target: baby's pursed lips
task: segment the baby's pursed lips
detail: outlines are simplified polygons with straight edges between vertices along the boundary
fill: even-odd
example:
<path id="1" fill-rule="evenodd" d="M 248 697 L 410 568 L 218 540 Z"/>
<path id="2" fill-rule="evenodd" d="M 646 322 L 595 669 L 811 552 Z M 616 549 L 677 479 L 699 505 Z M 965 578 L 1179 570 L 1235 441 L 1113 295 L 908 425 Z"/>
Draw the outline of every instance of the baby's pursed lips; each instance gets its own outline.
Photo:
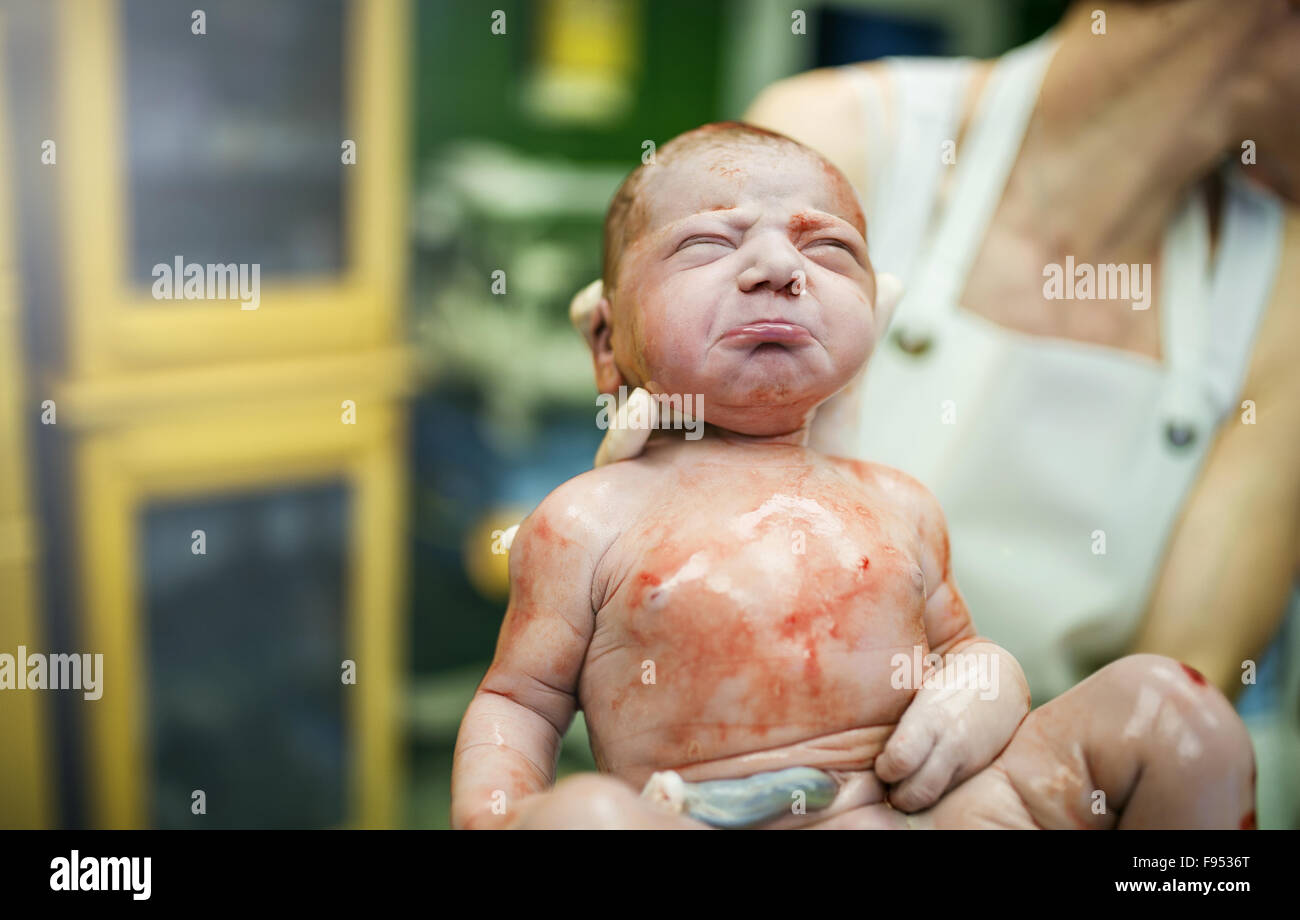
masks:
<path id="1" fill-rule="evenodd" d="M 734 327 L 726 332 L 722 338 L 746 341 L 784 343 L 796 343 L 812 340 L 812 334 L 805 326 L 783 319 L 774 319 L 770 320 L 759 320 Z"/>

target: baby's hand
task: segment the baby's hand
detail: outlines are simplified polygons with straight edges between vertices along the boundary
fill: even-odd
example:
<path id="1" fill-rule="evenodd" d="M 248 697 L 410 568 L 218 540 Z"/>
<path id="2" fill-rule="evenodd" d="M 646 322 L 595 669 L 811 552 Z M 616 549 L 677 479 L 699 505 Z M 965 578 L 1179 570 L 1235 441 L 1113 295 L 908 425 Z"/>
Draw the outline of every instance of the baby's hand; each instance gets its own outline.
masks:
<path id="1" fill-rule="evenodd" d="M 996 661 L 988 660 L 985 674 L 996 674 L 1002 679 L 988 684 L 990 689 L 982 689 L 970 679 L 969 659 L 948 659 L 946 666 L 934 675 L 934 685 L 920 688 L 873 766 L 879 779 L 892 786 L 888 800 L 897 809 L 911 813 L 929 807 L 951 789 L 988 765 L 1004 748 L 1029 710 L 1029 692 L 1019 664 L 1009 653 L 990 642 L 981 641 L 965 647 L 960 654 L 997 656 Z"/>

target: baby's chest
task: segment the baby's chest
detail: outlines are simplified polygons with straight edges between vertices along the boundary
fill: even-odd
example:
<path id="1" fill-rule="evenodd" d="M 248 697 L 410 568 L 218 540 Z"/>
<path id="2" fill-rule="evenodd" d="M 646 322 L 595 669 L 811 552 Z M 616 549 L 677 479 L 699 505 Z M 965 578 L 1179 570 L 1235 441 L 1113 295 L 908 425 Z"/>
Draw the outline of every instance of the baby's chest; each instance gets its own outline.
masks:
<path id="1" fill-rule="evenodd" d="M 626 642 L 644 649 L 683 646 L 726 658 L 780 654 L 782 649 L 796 656 L 816 650 L 850 652 L 865 647 L 912 640 L 921 631 L 926 591 L 914 529 L 898 512 L 850 489 L 805 479 L 794 482 L 698 482 L 667 496 L 659 506 L 635 520 L 611 549 L 605 602 L 598 615 L 598 627 L 616 630 Z"/>

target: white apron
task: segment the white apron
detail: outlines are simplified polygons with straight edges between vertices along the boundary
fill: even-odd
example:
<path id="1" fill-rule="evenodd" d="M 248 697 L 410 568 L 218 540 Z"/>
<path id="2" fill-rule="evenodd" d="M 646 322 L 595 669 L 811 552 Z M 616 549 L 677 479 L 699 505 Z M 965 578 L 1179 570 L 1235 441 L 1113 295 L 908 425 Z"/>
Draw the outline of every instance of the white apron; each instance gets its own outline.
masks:
<path id="1" fill-rule="evenodd" d="M 870 247 L 876 268 L 902 277 L 907 292 L 864 374 L 855 456 L 898 467 L 919 479 L 937 495 L 949 522 L 954 575 L 981 634 L 1009 649 L 1024 667 L 1036 706 L 1057 695 L 1129 649 L 1151 593 L 1174 524 L 1221 422 L 1237 411 L 1255 333 L 1273 283 L 1281 246 L 1282 208 L 1228 167 L 1219 248 L 1210 266 L 1208 210 L 1201 194 L 1190 194 L 1171 222 L 1164 241 L 1159 299 L 1163 363 L 1122 350 L 1010 330 L 963 309 L 956 303 L 1014 162 L 1057 39 L 1051 33 L 1002 57 L 986 85 L 954 167 L 942 164 L 943 142 L 955 138 L 972 65 L 971 60 L 891 60 L 898 143 L 868 158 L 872 176 Z M 855 68 L 842 71 L 862 88 L 873 144 L 882 137 L 879 95 Z M 943 213 L 930 220 L 943 169 L 957 170 Z M 1261 793 L 1271 770 L 1260 764 Z"/>

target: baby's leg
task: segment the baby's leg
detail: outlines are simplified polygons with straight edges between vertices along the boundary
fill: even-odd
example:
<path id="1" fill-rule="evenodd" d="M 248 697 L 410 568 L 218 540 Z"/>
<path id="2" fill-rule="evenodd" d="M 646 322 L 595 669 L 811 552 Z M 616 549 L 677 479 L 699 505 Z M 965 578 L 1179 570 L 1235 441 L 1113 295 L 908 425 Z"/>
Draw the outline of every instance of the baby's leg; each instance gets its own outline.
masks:
<path id="1" fill-rule="evenodd" d="M 1172 659 L 1154 655 L 1132 655 L 1111 664 L 1030 714 L 994 764 L 958 787 L 928 811 L 911 816 L 915 827 L 1163 828 L 1242 828 L 1254 826 L 1254 757 L 1248 732 L 1226 698 L 1193 670 Z"/>
<path id="2" fill-rule="evenodd" d="M 615 777 L 592 773 L 581 773 L 564 779 L 524 810 L 522 817 L 509 826 L 519 829 L 711 829 L 706 825 L 683 816 L 673 815 L 656 809 L 628 785 Z"/>

